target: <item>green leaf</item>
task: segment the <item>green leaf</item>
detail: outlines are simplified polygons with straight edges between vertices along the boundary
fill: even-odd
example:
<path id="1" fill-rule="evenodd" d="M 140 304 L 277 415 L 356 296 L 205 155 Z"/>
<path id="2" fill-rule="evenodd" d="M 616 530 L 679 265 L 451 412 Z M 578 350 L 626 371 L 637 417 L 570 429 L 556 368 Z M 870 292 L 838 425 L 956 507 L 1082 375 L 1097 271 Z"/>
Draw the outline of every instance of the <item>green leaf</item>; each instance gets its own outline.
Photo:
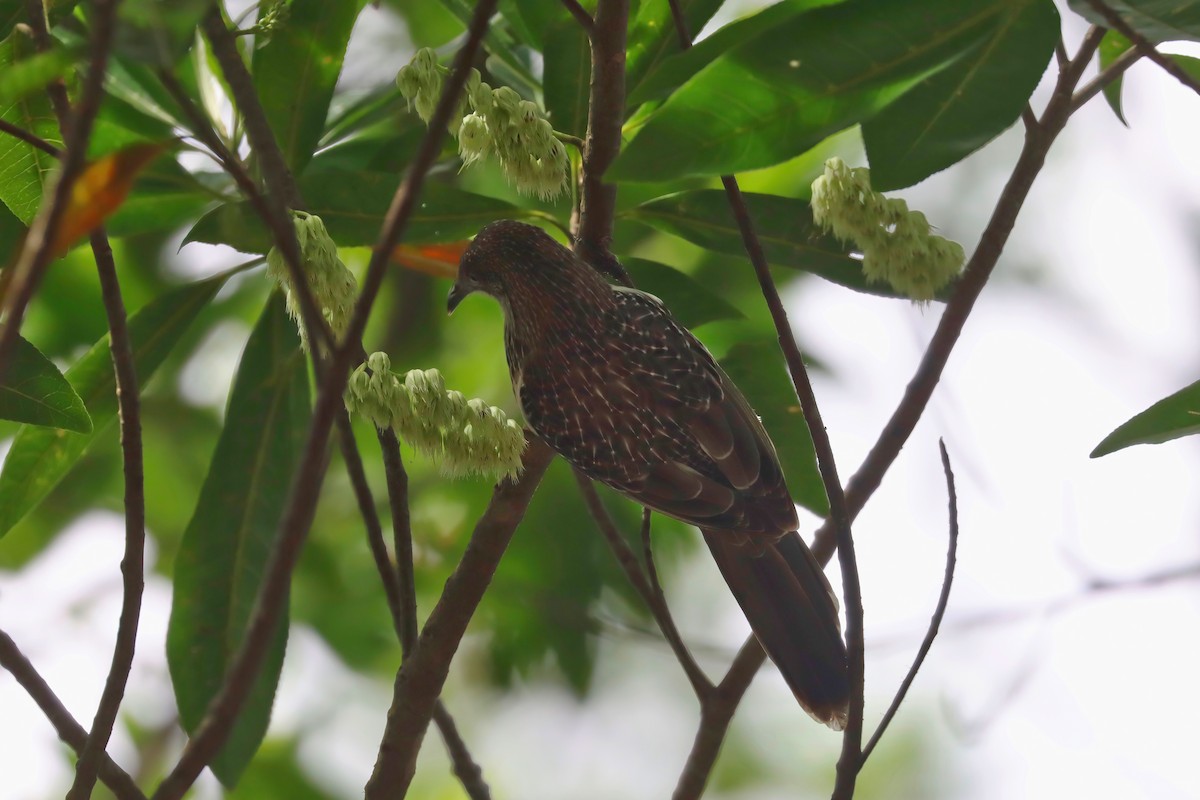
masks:
<path id="1" fill-rule="evenodd" d="M 274 294 L 247 342 L 232 389 L 226 419 L 192 518 L 186 530 L 175 563 L 174 596 L 167 637 L 168 663 L 184 729 L 194 733 L 242 642 L 286 502 L 292 473 L 302 458 L 310 414 L 307 369 L 294 324 L 288 316 L 281 293 Z M 265 737 L 286 646 L 287 618 L 282 618 L 273 633 L 267 659 L 224 746 L 210 766 L 225 786 L 234 785 Z"/>
<path id="2" fill-rule="evenodd" d="M 309 201 L 309 211 L 321 217 L 339 247 L 368 246 L 375 244 L 385 214 L 399 181 L 399 176 L 380 172 L 356 172 L 330 169 L 303 175 L 299 181 L 300 190 Z M 486 223 L 497 219 L 529 216 L 529 212 L 500 200 L 464 191 L 448 185 L 434 182 L 425 184 L 418 208 L 411 218 L 404 235 L 405 243 L 441 243 L 457 241 L 473 235 Z M 230 246 L 247 253 L 265 253 L 271 246 L 270 235 L 248 203 L 238 202 L 220 206 L 200 219 L 185 238 L 184 243 L 196 241 Z"/>
<path id="3" fill-rule="evenodd" d="M 1103 72 L 1113 61 L 1132 47 L 1132 42 L 1117 31 L 1109 30 L 1104 36 L 1098 49 L 1100 68 Z M 1121 95 L 1123 75 L 1105 85 L 1102 90 L 1106 101 L 1117 117 L 1123 124 L 1128 125 L 1123 113 Z"/>
<path id="4" fill-rule="evenodd" d="M 152 232 L 168 232 L 196 219 L 202 210 L 212 202 L 212 197 L 196 179 L 172 158 L 159 158 L 139 177 L 133 190 L 117 211 L 106 222 L 106 228 L 110 236 L 124 236 Z"/>
<path id="5" fill-rule="evenodd" d="M 1008 0 L 967 3 L 956 0 L 912 0 L 901 5 L 864 0 L 853 1 L 802 13 L 739 44 L 713 61 L 645 118 L 608 175 L 611 179 L 648 182 L 697 175 L 717 175 L 770 166 L 799 155 L 834 133 L 870 118 L 911 88 L 970 50 L 996 23 Z"/>
<path id="6" fill-rule="evenodd" d="M 0 538 L 4 535 L 64 477 L 84 452 L 116 416 L 115 382 L 107 334 L 67 371 L 66 378 L 82 399 L 93 424 L 92 433 L 73 433 L 33 426 L 23 426 L 17 433 L 0 473 Z M 130 318 L 129 329 L 139 386 L 144 387 L 193 321 L 225 282 L 226 276 L 219 276 L 168 292 L 153 300 Z"/>
<path id="7" fill-rule="evenodd" d="M 889 297 L 898 297 L 887 284 L 867 282 L 859 261 L 851 257 L 851 249 L 835 238 L 823 233 L 813 222 L 809 203 L 804 200 L 764 194 L 744 193 L 743 197 L 754 221 L 755 227 L 769 264 L 803 270 L 835 283 L 857 291 Z M 723 191 L 706 189 L 683 192 L 656 199 L 623 213 L 621 218 L 638 222 L 689 241 L 703 248 L 734 256 L 747 257 L 742 238 Z"/>
<path id="8" fill-rule="evenodd" d="M 661 299 L 681 323 L 689 329 L 715 320 L 744 318 L 743 314 L 727 301 L 698 282 L 689 275 L 670 266 L 645 259 L 631 257 L 620 259 L 632 276 L 637 288 Z"/>
<path id="9" fill-rule="evenodd" d="M 27 226 L 36 213 L 42 197 L 44 181 L 57 164 L 53 157 L 12 136 L 0 135 L 0 200 Z M 45 92 L 35 92 L 8 102 L 0 101 L 0 118 L 61 147 L 62 138 Z M 4 74 L 16 64 L 32 54 L 32 45 L 19 30 L 0 42 L 0 75 Z"/>
<path id="10" fill-rule="evenodd" d="M 1104 0 L 1107 6 L 1117 12 L 1126 23 L 1153 43 L 1178 40 L 1200 41 L 1200 3 L 1196 0 Z M 1105 27 L 1109 27 L 1103 16 L 1093 8 L 1087 0 L 1068 0 L 1068 6 L 1091 22 Z"/>
<path id="11" fill-rule="evenodd" d="M 631 22 L 626 48 L 626 85 L 629 92 L 635 91 L 646 75 L 666 59 L 682 52 L 670 5 L 665 2 L 647 2 L 642 4 Z M 724 0 L 679 0 L 678 5 L 682 11 L 689 36 L 694 39 L 722 4 Z"/>
<path id="12" fill-rule="evenodd" d="M 795 502 L 823 517 L 828 513 L 828 503 L 818 468 L 811 436 L 777 343 L 773 339 L 735 344 L 719 362 L 735 385 L 739 387 L 761 420 L 777 450 L 789 489 Z"/>
<path id="13" fill-rule="evenodd" d="M 343 0 L 339 2 L 324 0 L 293 0 L 286 24 L 273 34 L 268 43 L 255 51 L 252 61 L 254 85 L 286 161 L 295 173 L 300 173 L 311 158 L 321 137 L 336 83 L 341 70 L 349 35 L 366 0 Z"/>
<path id="14" fill-rule="evenodd" d="M 57 367 L 32 344 L 18 335 L 15 341 L 0 383 L 0 418 L 29 424 L 85 433 L 91 433 L 92 423 L 81 399 Z"/>
<path id="15" fill-rule="evenodd" d="M 1010 4 L 984 39 L 966 55 L 930 77 L 863 124 L 862 133 L 871 168 L 872 185 L 881 192 L 912 185 L 972 154 L 1017 121 L 1050 60 L 1059 37 L 1060 20 L 1051 0 L 1028 0 Z"/>
<path id="16" fill-rule="evenodd" d="M 591 65 L 590 45 L 586 33 L 572 17 L 553 24 L 547 36 L 544 52 L 544 103 L 555 130 L 581 137 L 585 136 L 587 127 Z"/>
<path id="17" fill-rule="evenodd" d="M 0 106 L 6 106 L 34 92 L 43 90 L 48 83 L 62 76 L 71 65 L 78 52 L 72 49 L 57 47 L 47 52 L 34 54 L 13 63 L 0 73 Z"/>
<path id="18" fill-rule="evenodd" d="M 1200 380 L 1159 401 L 1118 427 L 1102 440 L 1090 454 L 1093 459 L 1133 445 L 1142 444 L 1157 444 L 1185 436 L 1200 434 Z"/>
<path id="19" fill-rule="evenodd" d="M 194 32 L 211 5 L 211 0 L 173 0 L 166 2 L 159 0 L 124 0 L 119 7 L 119 21 L 113 45 L 115 52 L 125 57 L 163 67 L 171 67 L 183 56 L 194 41 Z"/>

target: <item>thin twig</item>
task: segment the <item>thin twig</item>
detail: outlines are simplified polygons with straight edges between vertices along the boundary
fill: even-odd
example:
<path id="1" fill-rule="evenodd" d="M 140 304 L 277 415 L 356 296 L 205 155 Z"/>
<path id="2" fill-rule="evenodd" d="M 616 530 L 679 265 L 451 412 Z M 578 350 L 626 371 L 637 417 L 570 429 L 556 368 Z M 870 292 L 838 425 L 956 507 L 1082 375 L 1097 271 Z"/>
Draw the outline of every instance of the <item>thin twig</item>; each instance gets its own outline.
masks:
<path id="1" fill-rule="evenodd" d="M 42 138 L 0 117 L 0 131 L 23 141 L 55 158 L 59 158 L 61 154 L 59 149 Z"/>
<path id="2" fill-rule="evenodd" d="M 407 472 L 404 466 L 397 436 L 393 430 L 377 430 L 377 437 L 380 445 L 392 518 L 393 546 L 396 560 L 395 573 L 400 593 L 401 625 L 400 635 L 402 646 L 407 655 L 415 645 L 418 634 L 417 607 L 415 587 L 414 556 Z"/>
<path id="3" fill-rule="evenodd" d="M 1085 36 L 1077 55 L 1060 74 L 1051 98 L 1036 129 L 1026 132 L 1025 143 L 989 221 L 954 293 L 948 302 L 929 345 L 902 398 L 862 464 L 846 485 L 845 495 L 851 517 L 856 516 L 877 488 L 923 414 L 974 305 L 997 263 L 1022 207 L 1054 141 L 1065 125 L 1072 111 L 1072 93 L 1104 34 L 1104 29 L 1094 25 Z M 819 560 L 828 559 L 835 543 L 835 527 L 828 521 L 817 531 L 812 550 Z"/>
<path id="4" fill-rule="evenodd" d="M 89 734 L 79 725 L 32 664 L 6 632 L 0 630 L 0 666 L 7 670 L 37 705 L 54 728 L 60 739 L 77 753 L 83 750 Z M 99 763 L 99 778 L 119 800 L 146 800 L 145 796 L 137 786 L 133 778 L 111 759 L 106 752 L 101 752 Z"/>
<path id="5" fill-rule="evenodd" d="M 702 705 L 715 687 L 697 663 L 680 634 L 667 605 L 655 573 L 646 574 L 639 565 L 633 551 L 618 530 L 612 516 L 604 506 L 591 480 L 578 470 L 574 470 L 576 481 L 590 513 L 628 579 L 647 606 L 684 671 Z M 643 528 L 648 538 L 649 514 L 647 509 Z M 648 570 L 654 569 L 647 547 Z"/>
<path id="6" fill-rule="evenodd" d="M 562 4 L 567 10 L 577 21 L 587 34 L 591 36 L 595 28 L 595 22 L 590 14 L 579 4 L 578 0 L 561 0 Z"/>
<path id="7" fill-rule="evenodd" d="M 125 692 L 135 650 L 144 586 L 145 512 L 144 472 L 139 390 L 126 314 L 111 248 L 105 230 L 101 228 L 91 234 L 91 245 L 98 269 L 103 302 L 108 320 L 119 413 L 124 485 L 125 547 L 120 569 L 122 574 L 122 604 L 110 668 L 88 738 L 78 760 L 73 784 L 67 796 L 68 800 L 86 800 L 91 794 Z"/>
<path id="8" fill-rule="evenodd" d="M 693 39 L 685 16 L 682 9 L 679 4 L 679 0 L 669 0 L 669 5 L 674 26 L 675 26 L 677 38 L 681 45 L 681 49 L 686 49 L 691 46 Z"/>
<path id="9" fill-rule="evenodd" d="M 1076 92 L 1072 100 L 1071 109 L 1072 114 L 1108 85 L 1122 76 L 1124 72 L 1143 57 L 1143 52 L 1136 48 L 1130 48 L 1123 52 L 1095 77 Z"/>
<path id="10" fill-rule="evenodd" d="M 1090 6 L 1103 16 L 1108 26 L 1126 37 L 1142 54 L 1195 93 L 1200 94 L 1200 82 L 1181 67 L 1169 56 L 1158 51 L 1154 44 L 1128 24 L 1118 13 L 1100 0 L 1087 0 Z"/>
<path id="11" fill-rule="evenodd" d="M 897 712 L 922 665 L 938 633 L 947 608 L 955 570 L 959 530 L 957 499 L 954 477 L 948 454 L 943 441 L 939 440 L 939 446 L 948 493 L 949 541 L 941 591 L 926 633 L 910 668 L 900 685 L 891 703 L 870 739 L 863 749 L 859 769 L 863 767 Z"/>
<path id="12" fill-rule="evenodd" d="M 95 0 L 92 4 L 89 64 L 76 109 L 63 133 L 65 143 L 57 177 L 46 184 L 41 206 L 31 225 L 11 272 L 11 279 L 0 303 L 4 318 L 0 333 L 0 379 L 6 371 L 9 351 L 19 331 L 25 311 L 40 284 L 42 276 L 52 257 L 57 233 L 63 221 L 75 181 L 83 170 L 93 125 L 103 98 L 103 85 L 116 22 L 116 12 L 119 0 Z M 47 49 L 50 42 L 42 0 L 27 0 L 31 26 L 38 49 Z"/>

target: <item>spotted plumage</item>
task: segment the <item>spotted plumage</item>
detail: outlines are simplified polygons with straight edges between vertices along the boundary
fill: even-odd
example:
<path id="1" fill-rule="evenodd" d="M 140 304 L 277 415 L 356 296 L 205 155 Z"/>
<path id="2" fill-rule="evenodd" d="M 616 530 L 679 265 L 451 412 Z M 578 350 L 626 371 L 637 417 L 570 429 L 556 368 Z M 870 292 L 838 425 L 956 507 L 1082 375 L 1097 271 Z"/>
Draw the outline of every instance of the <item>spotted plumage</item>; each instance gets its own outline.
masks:
<path id="1" fill-rule="evenodd" d="M 836 606 L 822 572 L 795 531 L 798 520 L 773 445 L 748 403 L 700 342 L 652 295 L 608 284 L 598 272 L 536 227 L 506 220 L 483 228 L 464 255 L 448 307 L 452 310 L 466 293 L 482 291 L 498 299 L 505 313 L 505 347 L 514 391 L 530 427 L 564 458 L 591 477 L 660 512 L 700 527 L 722 572 L 759 637 L 804 706 L 821 720 L 836 726 L 844 717 L 846 687 L 844 647 L 837 624 Z"/>

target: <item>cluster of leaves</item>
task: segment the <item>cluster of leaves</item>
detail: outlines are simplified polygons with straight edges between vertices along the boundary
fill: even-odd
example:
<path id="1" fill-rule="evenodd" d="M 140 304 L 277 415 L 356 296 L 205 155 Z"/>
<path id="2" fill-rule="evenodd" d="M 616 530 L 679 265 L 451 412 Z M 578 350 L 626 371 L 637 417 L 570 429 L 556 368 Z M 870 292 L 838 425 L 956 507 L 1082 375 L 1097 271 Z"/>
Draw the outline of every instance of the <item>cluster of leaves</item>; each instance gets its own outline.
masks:
<path id="1" fill-rule="evenodd" d="M 811 275 L 853 290 L 891 298 L 893 290 L 865 278 L 858 253 L 814 225 L 807 186 L 827 153 L 813 149 L 835 134 L 859 126 L 876 190 L 902 189 L 962 160 L 1016 122 L 1053 55 L 1061 22 L 1052 0 L 911 0 L 901 5 L 862 0 L 785 0 L 720 28 L 689 50 L 679 47 L 666 2 L 635 1 L 628 34 L 625 147 L 607 177 L 621 185 L 614 249 L 641 287 L 659 296 L 719 354 L 776 441 L 796 501 L 819 515 L 828 511 L 808 435 L 777 354 L 738 232 L 716 180 L 721 174 L 772 168 L 760 181 L 774 191 L 745 195 L 769 259 L 784 283 Z M 225 272 L 186 284 L 170 243 L 181 229 L 184 243 L 222 244 L 259 258 L 272 247 L 271 234 L 226 174 L 212 166 L 189 172 L 173 154 L 142 164 L 192 123 L 157 71 L 168 69 L 237 153 L 241 126 L 221 118 L 224 81 L 196 27 L 209 3 L 126 0 L 89 158 L 108 169 L 84 207 L 104 212 L 63 235 L 62 251 L 102 218 L 115 241 L 145 409 L 148 519 L 175 591 L 168 651 L 182 722 L 195 727 L 241 637 L 306 432 L 311 402 L 306 364 L 284 301 L 261 271 Z M 351 32 L 362 13 L 401 14 L 415 43 L 450 54 L 471 8 L 463 2 L 392 3 L 364 12 L 365 0 L 270 3 L 271 24 L 244 38 L 255 88 L 301 193 L 353 267 L 357 249 L 373 244 L 399 178 L 425 129 L 393 82 L 357 92 L 337 87 Z M 96 281 L 86 252 L 77 248 L 50 269 L 0 387 L 0 435 L 12 438 L 0 485 L 0 567 L 19 568 L 43 549 L 71 518 L 92 507 L 120 508 L 114 379 Z M 488 631 L 491 674 L 502 684 L 553 656 L 570 686 L 584 693 L 591 678 L 596 608 L 631 592 L 590 528 L 567 469 L 554 465 L 503 563 L 479 624 Z M 391 669 L 399 654 L 344 479 L 333 478 L 293 587 L 292 617 L 315 628 L 352 668 Z M 440 314 L 446 284 L 420 270 L 396 269 L 366 336 L 404 370 L 437 366 L 452 384 L 513 410 L 499 351 L 497 311 L 469 302 L 448 328 Z M 564 7 L 546 0 L 504 2 L 487 39 L 487 83 L 541 107 L 556 132 L 585 135 L 590 61 L 586 33 Z M 26 3 L 0 0 L 0 118 L 61 147 L 62 139 L 42 86 L 61 77 L 76 92 L 89 14 L 70 3 L 52 3 L 50 20 L 58 48 L 37 54 L 20 26 Z M 541 219 L 566 227 L 572 208 L 518 196 L 494 164 L 470 170 L 438 169 L 428 182 L 404 237 L 443 278 L 451 269 L 433 246 L 458 243 L 497 218 Z M 487 481 L 443 482 L 435 464 L 418 461 L 411 468 L 420 596 L 427 598 L 441 586 L 489 492 Z M 54 157 L 0 133 L 0 258 L 7 264 L 38 209 Z M 285 621 L 248 707 L 215 768 L 224 781 L 235 782 L 262 741 L 288 635 Z M 228 328 L 250 332 L 223 412 L 187 393 L 187 372 Z M 1114 433 L 1096 452 L 1197 431 L 1195 384 Z M 1151 40 L 1200 37 L 1200 3 L 1129 0 L 1115 5 Z M 688 28 L 701 31 L 722 4 L 719 0 L 682 0 Z M 636 511 L 623 503 L 615 508 L 624 531 L 636 531 Z M 1113 36 L 1101 54 L 1109 62 L 1130 46 Z M 806 154 L 804 181 L 786 163 Z M 459 166 L 458 153 L 446 151 L 442 163 Z M 658 252 L 661 262 L 629 255 Z M 1108 98 L 1119 113 L 1119 86 Z"/>

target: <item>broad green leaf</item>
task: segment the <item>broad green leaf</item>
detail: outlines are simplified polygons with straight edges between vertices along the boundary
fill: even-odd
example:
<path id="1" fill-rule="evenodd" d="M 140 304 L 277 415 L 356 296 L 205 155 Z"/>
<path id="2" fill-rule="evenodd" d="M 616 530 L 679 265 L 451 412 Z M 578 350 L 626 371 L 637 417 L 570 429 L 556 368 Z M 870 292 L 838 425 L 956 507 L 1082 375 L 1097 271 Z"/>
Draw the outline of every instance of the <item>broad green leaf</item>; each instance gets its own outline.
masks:
<path id="1" fill-rule="evenodd" d="M 591 54 L 587 35 L 573 18 L 568 17 L 551 26 L 545 42 L 543 91 L 545 106 L 555 130 L 582 137 L 586 134 L 588 118 L 589 90 L 591 67 Z"/>
<path id="2" fill-rule="evenodd" d="M 1114 10 L 1135 30 L 1154 43 L 1178 40 L 1200 41 L 1200 0 L 1105 0 L 1105 5 Z M 1105 27 L 1109 27 L 1103 16 L 1094 9 L 1087 0 L 1068 0 L 1068 6 L 1091 22 Z"/>
<path id="3" fill-rule="evenodd" d="M 92 433 L 72 433 L 26 425 L 18 431 L 0 473 L 0 538 L 4 535 L 60 481 L 94 440 L 116 418 L 117 404 L 108 337 L 107 334 L 67 371 L 66 378 L 82 399 L 93 424 Z M 225 282 L 224 275 L 167 292 L 149 303 L 129 319 L 129 328 L 139 385 L 144 387 L 193 321 Z"/>
<path id="4" fill-rule="evenodd" d="M 290 4 L 287 22 L 273 34 L 267 44 L 255 51 L 252 61 L 254 84 L 274 133 L 289 166 L 298 174 L 307 165 L 320 140 L 335 87 L 342 65 L 349 36 L 365 0 L 345 0 L 338 2 L 323 0 L 295 0 Z"/>
<path id="5" fill-rule="evenodd" d="M 1100 69 L 1104 70 L 1118 57 L 1127 51 L 1133 46 L 1131 41 L 1118 32 L 1110 29 L 1104 36 L 1098 49 Z M 1123 80 L 1123 75 L 1105 85 L 1102 90 L 1106 101 L 1117 117 L 1123 124 L 1128 125 L 1122 110 L 1121 92 Z"/>
<path id="6" fill-rule="evenodd" d="M 57 367 L 33 345 L 17 335 L 0 383 L 0 418 L 29 424 L 85 433 L 91 433 L 92 423 L 81 399 Z"/>
<path id="7" fill-rule="evenodd" d="M 777 343 L 773 340 L 735 344 L 720 361 L 721 366 L 742 392 L 760 418 L 777 450 L 789 489 L 795 502 L 823 517 L 828 513 L 828 503 L 818 468 L 811 436 Z"/>
<path id="8" fill-rule="evenodd" d="M 653 261 L 633 257 L 621 259 L 622 263 L 629 271 L 637 288 L 661 299 L 668 307 L 674 317 L 687 327 L 692 328 L 715 320 L 740 318 L 744 316 L 738 309 L 688 275 L 670 266 Z"/>
<path id="9" fill-rule="evenodd" d="M 309 202 L 309 211 L 321 217 L 335 241 L 342 247 L 369 246 L 375 243 L 386 211 L 400 179 L 396 174 L 323 170 L 303 175 L 299 181 L 300 189 Z M 425 184 L 420 201 L 404 234 L 405 243 L 429 243 L 452 242 L 472 236 L 486 223 L 498 219 L 528 216 L 528 212 L 503 201 L 467 192 L 445 184 L 433 182 Z M 185 238 L 185 243 L 195 241 L 228 245 L 247 253 L 264 253 L 272 246 L 269 233 L 247 203 L 239 202 L 220 206 L 200 219 Z"/>
<path id="10" fill-rule="evenodd" d="M 804 200 L 764 194 L 743 193 L 769 264 L 803 270 L 835 283 L 858 291 L 890 297 L 897 296 L 887 284 L 868 282 L 862 272 L 861 262 L 851 256 L 851 248 L 830 235 L 824 234 L 813 222 L 809 203 Z M 734 256 L 746 257 L 745 248 L 724 191 L 706 189 L 683 192 L 656 199 L 623 213 L 621 218 L 641 223 L 687 240 L 703 248 Z"/>
<path id="11" fill-rule="evenodd" d="M 1090 454 L 1093 459 L 1133 445 L 1142 444 L 1157 444 L 1185 436 L 1200 434 L 1200 380 L 1159 401 L 1118 427 L 1102 440 Z"/>
<path id="12" fill-rule="evenodd" d="M 0 200 L 27 226 L 36 213 L 42 197 L 44 182 L 57 163 L 53 157 L 12 136 L 0 135 Z M 61 146 L 62 138 L 45 92 L 35 92 L 7 102 L 0 102 L 0 118 L 39 136 L 57 146 Z M 4 74 L 15 64 L 32 55 L 32 46 L 24 35 L 17 31 L 0 43 L 0 75 Z"/>
<path id="13" fill-rule="evenodd" d="M 288 317 L 281 293 L 274 294 L 247 342 L 233 385 L 225 421 L 194 514 L 186 530 L 175 563 L 173 602 L 167 637 L 168 662 L 183 728 L 194 733 L 242 642 L 252 612 L 278 526 L 284 512 L 292 473 L 302 458 L 310 414 L 307 369 L 293 321 Z M 233 786 L 265 737 L 284 653 L 288 624 L 285 616 L 272 633 L 267 659 L 224 747 L 210 766 L 225 786 Z"/>
<path id="14" fill-rule="evenodd" d="M 1027 0 L 1010 4 L 982 42 L 945 69 L 934 74 L 863 124 L 862 133 L 871 168 L 872 186 L 885 191 L 912 185 L 970 155 L 1017 121 L 1050 60 L 1059 37 L 1060 21 L 1052 0 Z"/>
<path id="15" fill-rule="evenodd" d="M 819 7 L 837 4 L 843 0 L 784 0 L 722 27 L 687 50 L 672 55 L 648 65 L 644 76 L 636 82 L 630 80 L 627 106 L 632 108 L 643 103 L 663 98 L 688 81 L 711 62 L 735 47 L 753 39 L 767 31 L 789 22 L 799 15 Z"/>
<path id="16" fill-rule="evenodd" d="M 211 5 L 211 0 L 173 0 L 166 2 L 159 0 L 124 0 L 119 7 L 118 24 L 113 46 L 116 53 L 128 58 L 168 68 L 176 64 L 194 41 L 194 32 Z"/>
<path id="17" fill-rule="evenodd" d="M 900 5 L 864 0 L 853 1 L 798 15 L 743 42 L 715 60 L 641 121 L 632 138 L 608 175 L 617 180 L 650 182 L 694 175 L 719 175 L 774 165 L 803 153 L 830 135 L 869 118 L 917 84 L 966 53 L 994 27 L 1008 0 L 967 3 L 956 0 L 912 0 Z"/>
<path id="18" fill-rule="evenodd" d="M 682 51 L 673 18 L 670 4 L 665 2 L 646 2 L 641 5 L 631 22 L 627 43 L 626 80 L 627 92 L 634 92 L 645 75 L 664 60 Z M 678 5 L 682 11 L 689 37 L 693 40 L 722 4 L 724 0 L 679 0 Z"/>

